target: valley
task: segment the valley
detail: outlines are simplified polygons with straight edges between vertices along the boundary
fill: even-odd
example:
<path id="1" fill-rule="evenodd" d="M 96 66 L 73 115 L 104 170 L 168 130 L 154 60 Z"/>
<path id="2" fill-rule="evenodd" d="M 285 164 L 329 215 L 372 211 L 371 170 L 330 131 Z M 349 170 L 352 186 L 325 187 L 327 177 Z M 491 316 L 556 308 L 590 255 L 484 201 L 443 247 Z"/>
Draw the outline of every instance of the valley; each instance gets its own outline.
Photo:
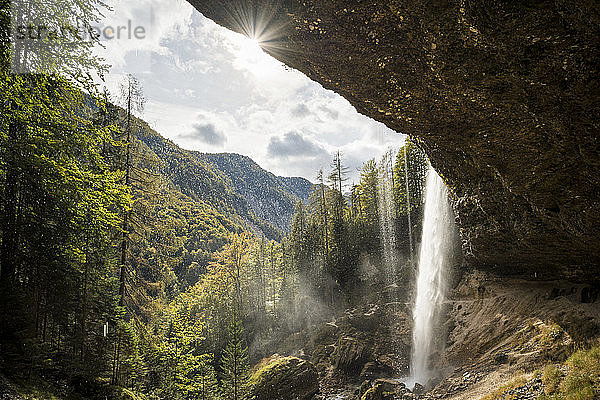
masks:
<path id="1" fill-rule="evenodd" d="M 197 0 L 142 3 L 65 0 L 62 4 L 34 1 L 4 5 L 1 19 L 6 38 L 0 52 L 0 351 L 0 400 L 596 400 L 600 398 L 600 167 L 599 121 L 600 9 L 594 2 L 401 1 Z M 46 25 L 105 30 L 88 38 L 24 37 Z M 133 24 L 149 32 L 148 37 L 104 37 L 107 27 Z"/>

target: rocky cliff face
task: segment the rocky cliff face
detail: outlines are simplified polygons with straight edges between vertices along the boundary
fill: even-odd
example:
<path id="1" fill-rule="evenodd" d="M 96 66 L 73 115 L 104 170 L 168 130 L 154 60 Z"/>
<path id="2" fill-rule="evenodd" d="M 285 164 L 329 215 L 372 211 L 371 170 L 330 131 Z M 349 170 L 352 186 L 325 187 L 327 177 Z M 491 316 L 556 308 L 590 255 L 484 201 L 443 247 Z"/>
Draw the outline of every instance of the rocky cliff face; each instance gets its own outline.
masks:
<path id="1" fill-rule="evenodd" d="M 452 188 L 465 254 L 471 262 L 506 272 L 548 278 L 598 279 L 600 260 L 600 142 L 599 127 L 600 5 L 593 1 L 536 1 L 460 0 L 448 1 L 396 0 L 347 1 L 275 0 L 189 0 L 200 12 L 228 28 L 247 34 L 256 33 L 266 52 L 348 99 L 358 110 L 397 131 L 417 137 L 436 168 Z"/>

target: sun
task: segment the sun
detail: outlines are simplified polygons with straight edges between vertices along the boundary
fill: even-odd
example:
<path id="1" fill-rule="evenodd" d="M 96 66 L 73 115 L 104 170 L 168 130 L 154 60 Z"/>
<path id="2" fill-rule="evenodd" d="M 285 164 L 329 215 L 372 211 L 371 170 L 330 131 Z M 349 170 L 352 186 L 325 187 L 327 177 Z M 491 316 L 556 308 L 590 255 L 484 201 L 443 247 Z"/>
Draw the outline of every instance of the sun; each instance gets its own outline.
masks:
<path id="1" fill-rule="evenodd" d="M 277 61 L 286 49 L 283 49 L 279 41 L 286 27 L 283 23 L 274 22 L 272 10 L 264 7 L 258 8 L 249 5 L 245 2 L 233 0 L 228 11 L 229 21 L 234 31 L 230 47 L 235 58 L 234 64 L 241 69 L 246 71 L 264 83 L 269 83 L 274 75 L 281 67 L 281 62 Z"/>
<path id="2" fill-rule="evenodd" d="M 250 46 L 254 50 L 262 52 L 263 51 L 262 49 L 261 42 L 258 38 L 254 38 L 250 37 L 247 41 L 249 47 Z"/>
<path id="3" fill-rule="evenodd" d="M 264 51 L 261 40 L 257 38 L 253 38 L 236 33 L 233 42 L 234 45 L 232 51 L 235 57 L 235 65 L 246 71 L 250 72 L 255 76 L 264 77 L 272 73 L 274 68 L 278 67 L 278 63 L 269 55 Z"/>

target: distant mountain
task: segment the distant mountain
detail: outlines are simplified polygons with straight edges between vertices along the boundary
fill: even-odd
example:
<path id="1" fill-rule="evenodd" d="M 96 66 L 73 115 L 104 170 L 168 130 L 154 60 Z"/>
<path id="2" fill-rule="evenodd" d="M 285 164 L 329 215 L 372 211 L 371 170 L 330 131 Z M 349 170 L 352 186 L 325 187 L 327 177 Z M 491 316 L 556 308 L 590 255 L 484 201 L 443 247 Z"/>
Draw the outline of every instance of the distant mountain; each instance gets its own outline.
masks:
<path id="1" fill-rule="evenodd" d="M 293 217 L 294 207 L 299 199 L 307 203 L 313 184 L 306 179 L 295 177 L 279 177 L 263 169 L 249 157 L 232 153 L 213 154 L 197 152 L 193 154 L 200 160 L 208 162 L 214 169 L 220 173 L 230 186 L 246 200 L 253 213 L 259 218 L 272 224 L 283 232 L 288 232 Z"/>
<path id="2" fill-rule="evenodd" d="M 306 202 L 313 184 L 302 178 L 279 177 L 263 169 L 249 157 L 231 153 L 213 154 L 190 151 L 182 149 L 144 124 L 144 128 L 140 130 L 137 136 L 162 163 L 161 172 L 175 187 L 177 191 L 194 200 L 203 202 L 233 220 L 240 220 L 250 229 L 271 239 L 279 240 L 290 229 L 295 203 L 300 200 Z"/>

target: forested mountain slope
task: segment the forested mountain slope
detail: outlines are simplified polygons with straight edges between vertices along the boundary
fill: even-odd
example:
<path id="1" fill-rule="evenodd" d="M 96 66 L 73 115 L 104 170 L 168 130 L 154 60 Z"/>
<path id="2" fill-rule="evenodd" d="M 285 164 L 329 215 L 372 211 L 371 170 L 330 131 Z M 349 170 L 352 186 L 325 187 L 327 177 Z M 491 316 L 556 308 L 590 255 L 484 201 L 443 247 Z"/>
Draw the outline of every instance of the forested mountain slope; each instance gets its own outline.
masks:
<path id="1" fill-rule="evenodd" d="M 139 138 L 160 161 L 160 173 L 170 181 L 178 191 L 195 200 L 209 204 L 220 212 L 230 216 L 239 217 L 248 228 L 271 239 L 280 239 L 283 233 L 289 231 L 295 203 L 299 200 L 307 202 L 312 184 L 304 178 L 289 178 L 279 177 L 263 169 L 249 157 L 231 153 L 219 154 L 209 154 L 184 150 L 146 126 L 137 133 Z"/>
<path id="2" fill-rule="evenodd" d="M 184 150 L 149 127 L 147 123 L 138 119 L 135 123 L 136 141 L 134 147 L 134 175 L 138 175 L 134 197 L 140 221 L 132 250 L 134 256 L 132 261 L 144 279 L 157 280 L 152 270 L 171 270 L 177 278 L 167 288 L 167 292 L 173 293 L 195 284 L 214 256 L 228 241 L 231 233 L 252 232 L 272 240 L 280 240 L 289 229 L 295 204 L 298 200 L 307 201 L 312 184 L 303 178 L 282 178 L 264 170 L 248 157 L 235 154 L 208 154 Z"/>
<path id="3" fill-rule="evenodd" d="M 294 178 L 280 177 L 266 171 L 250 158 L 242 155 L 231 153 L 212 154 L 211 153 L 193 153 L 196 159 L 208 162 L 214 169 L 218 170 L 229 185 L 246 200 L 252 212 L 259 218 L 269 222 L 282 231 L 288 232 L 293 215 L 295 203 L 300 199 L 304 202 L 308 201 L 312 185 L 308 180 L 301 178 Z"/>

